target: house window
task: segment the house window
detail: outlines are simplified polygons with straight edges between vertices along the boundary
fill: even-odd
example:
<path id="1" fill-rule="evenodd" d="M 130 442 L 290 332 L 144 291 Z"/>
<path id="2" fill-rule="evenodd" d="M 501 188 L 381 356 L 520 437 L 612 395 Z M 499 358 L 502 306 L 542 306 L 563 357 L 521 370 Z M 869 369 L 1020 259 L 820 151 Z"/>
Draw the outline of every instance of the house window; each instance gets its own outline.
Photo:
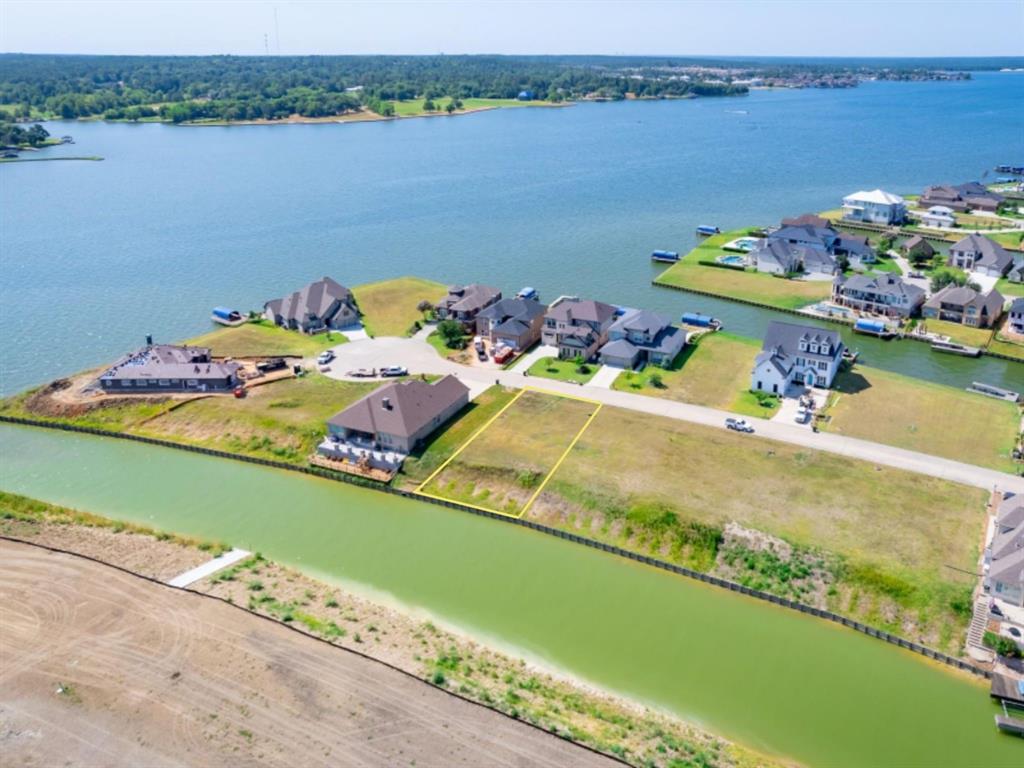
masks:
<path id="1" fill-rule="evenodd" d="M 799 346 L 800 351 L 807 351 L 807 343 L 804 341 L 800 341 Z"/>
<path id="2" fill-rule="evenodd" d="M 758 380 L 756 385 L 756 389 L 761 390 L 763 390 L 763 384 L 761 380 Z"/>
<path id="3" fill-rule="evenodd" d="M 130 380 L 122 380 L 122 387 L 131 387 L 132 385 L 132 381 Z"/>
<path id="4" fill-rule="evenodd" d="M 170 386 L 170 381 L 167 379 L 160 379 L 159 381 L 159 385 L 162 386 Z"/>
<path id="5" fill-rule="evenodd" d="M 778 393 L 778 385 L 777 383 L 773 383 L 772 388 L 773 393 Z"/>

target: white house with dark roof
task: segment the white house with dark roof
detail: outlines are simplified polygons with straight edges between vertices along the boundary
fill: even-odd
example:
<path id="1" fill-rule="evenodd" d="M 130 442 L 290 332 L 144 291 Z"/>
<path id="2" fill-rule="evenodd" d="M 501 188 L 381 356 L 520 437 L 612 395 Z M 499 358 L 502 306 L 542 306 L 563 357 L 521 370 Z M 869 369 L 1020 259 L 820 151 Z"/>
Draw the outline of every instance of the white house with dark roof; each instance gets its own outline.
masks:
<path id="1" fill-rule="evenodd" d="M 985 552 L 985 572 L 984 587 L 992 596 L 1019 607 L 1024 607 L 1024 494 L 1006 494 L 997 508 L 994 535 Z"/>
<path id="2" fill-rule="evenodd" d="M 1014 299 L 1010 306 L 1008 314 L 1008 322 L 1009 330 L 1018 334 L 1024 334 L 1024 297 Z"/>
<path id="3" fill-rule="evenodd" d="M 950 247 L 947 265 L 971 272 L 977 272 L 990 277 L 1000 278 L 1007 274 L 1014 264 L 1014 256 L 997 242 L 976 232 L 963 238 Z"/>
<path id="4" fill-rule="evenodd" d="M 669 320 L 648 310 L 627 310 L 608 330 L 608 342 L 600 348 L 599 357 L 601 363 L 615 367 L 632 368 L 648 363 L 667 368 L 684 348 L 686 335 L 683 330 L 673 325 Z"/>
<path id="5" fill-rule="evenodd" d="M 905 201 L 902 197 L 879 189 L 869 191 L 860 191 L 847 196 L 843 199 L 842 206 L 844 213 L 844 218 L 850 220 L 884 225 L 899 224 L 906 220 L 907 208 Z"/>
<path id="6" fill-rule="evenodd" d="M 311 334 L 331 329 L 340 329 L 356 325 L 359 321 L 359 312 L 352 291 L 326 276 L 286 296 L 266 302 L 264 306 L 264 317 L 278 326 Z"/>
<path id="7" fill-rule="evenodd" d="M 949 229 L 954 227 L 956 223 L 956 218 L 953 209 L 947 206 L 941 205 L 932 205 L 924 213 L 920 214 L 920 220 L 923 225 L 927 227 L 945 229 Z"/>
<path id="8" fill-rule="evenodd" d="M 420 445 L 434 432 L 469 403 L 469 390 L 458 378 L 448 375 L 432 383 L 416 379 L 386 384 L 336 414 L 327 421 L 328 435 L 318 448 L 318 453 L 328 458 L 356 463 L 365 462 L 371 467 L 389 470 L 397 469 L 407 455 Z"/>
<path id="9" fill-rule="evenodd" d="M 837 331 L 790 323 L 772 321 L 767 328 L 761 352 L 757 357 L 751 375 L 751 390 L 784 395 L 790 386 L 830 388 L 841 363 L 844 346 L 840 335 Z"/>
<path id="10" fill-rule="evenodd" d="M 766 238 L 759 241 L 749 255 L 758 271 L 778 275 L 806 274 L 830 277 L 836 273 L 837 261 L 829 252 L 808 246 L 795 244 L 781 239 Z"/>

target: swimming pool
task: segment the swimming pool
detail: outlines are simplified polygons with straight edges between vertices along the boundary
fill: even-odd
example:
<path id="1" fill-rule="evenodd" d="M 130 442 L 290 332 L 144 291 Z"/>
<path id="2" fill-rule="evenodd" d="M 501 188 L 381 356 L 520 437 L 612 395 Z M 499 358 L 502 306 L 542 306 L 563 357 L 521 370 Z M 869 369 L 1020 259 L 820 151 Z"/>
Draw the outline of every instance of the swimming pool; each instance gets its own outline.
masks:
<path id="1" fill-rule="evenodd" d="M 757 243 L 757 238 L 749 237 L 742 237 L 731 241 L 722 246 L 723 250 L 747 252 L 753 250 Z"/>
<path id="2" fill-rule="evenodd" d="M 738 255 L 722 255 L 717 258 L 718 262 L 725 265 L 736 266 L 746 266 L 746 258 Z"/>

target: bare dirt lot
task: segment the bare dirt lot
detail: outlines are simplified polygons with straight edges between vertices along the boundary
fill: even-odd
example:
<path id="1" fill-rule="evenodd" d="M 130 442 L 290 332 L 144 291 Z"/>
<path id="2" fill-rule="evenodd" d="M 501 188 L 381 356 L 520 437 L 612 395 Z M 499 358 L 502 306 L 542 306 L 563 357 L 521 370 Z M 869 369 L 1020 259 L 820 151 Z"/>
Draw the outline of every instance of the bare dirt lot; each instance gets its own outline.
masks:
<path id="1" fill-rule="evenodd" d="M 398 672 L 200 595 L 170 589 L 100 564 L 27 545 L 0 541 L 0 754 L 4 765 L 34 766 L 167 765 L 403 765 L 432 766 L 475 765 L 613 765 L 611 761 L 485 709 L 460 700 Z"/>

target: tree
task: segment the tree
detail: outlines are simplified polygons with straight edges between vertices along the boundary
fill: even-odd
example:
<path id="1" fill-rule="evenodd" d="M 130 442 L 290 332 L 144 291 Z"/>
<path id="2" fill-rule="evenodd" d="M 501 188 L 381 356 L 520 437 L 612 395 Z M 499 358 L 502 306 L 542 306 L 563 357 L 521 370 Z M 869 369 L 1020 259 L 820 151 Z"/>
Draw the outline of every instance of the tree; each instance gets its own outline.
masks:
<path id="1" fill-rule="evenodd" d="M 463 349 L 466 344 L 462 324 L 455 320 L 448 319 L 440 322 L 437 327 L 438 332 L 444 342 L 446 347 L 450 349 Z"/>
<path id="2" fill-rule="evenodd" d="M 423 299 L 417 305 L 417 311 L 424 315 L 424 318 L 428 318 L 434 313 L 434 305 L 429 300 Z"/>
<path id="3" fill-rule="evenodd" d="M 664 388 L 664 381 L 662 376 L 659 371 L 655 371 L 650 374 L 648 378 L 648 382 L 651 386 L 655 388 L 660 389 Z"/>
<path id="4" fill-rule="evenodd" d="M 969 281 L 967 274 L 959 270 L 946 267 L 938 269 L 933 273 L 931 281 L 931 289 L 933 293 L 937 292 L 948 285 L 966 286 L 976 290 L 980 290 L 980 286 Z"/>
<path id="5" fill-rule="evenodd" d="M 424 101 L 423 107 L 424 111 L 431 112 L 436 111 L 437 107 L 433 100 L 428 98 Z"/>

